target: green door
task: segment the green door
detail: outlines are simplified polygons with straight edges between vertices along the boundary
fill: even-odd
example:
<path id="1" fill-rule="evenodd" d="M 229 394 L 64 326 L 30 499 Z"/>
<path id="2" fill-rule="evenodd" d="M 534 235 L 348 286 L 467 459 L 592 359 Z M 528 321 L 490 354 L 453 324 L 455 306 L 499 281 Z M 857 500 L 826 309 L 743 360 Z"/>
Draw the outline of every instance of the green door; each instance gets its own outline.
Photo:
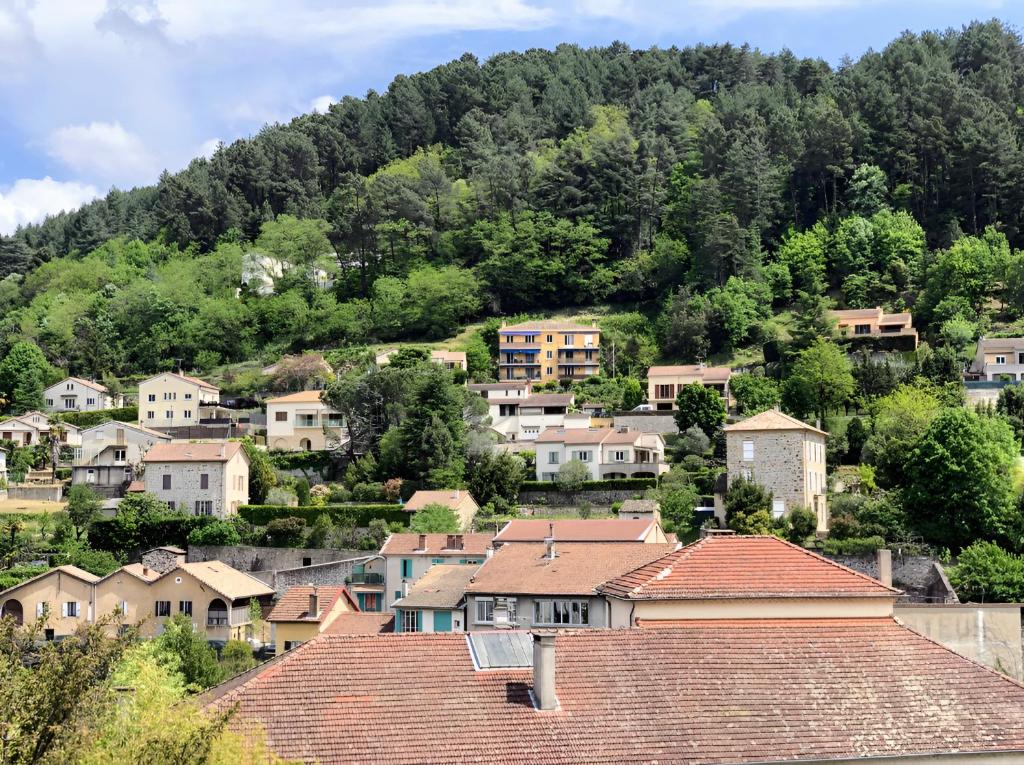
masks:
<path id="1" fill-rule="evenodd" d="M 433 618 L 434 632 L 452 632 L 452 617 L 450 611 L 439 611 L 435 610 L 433 613 Z"/>

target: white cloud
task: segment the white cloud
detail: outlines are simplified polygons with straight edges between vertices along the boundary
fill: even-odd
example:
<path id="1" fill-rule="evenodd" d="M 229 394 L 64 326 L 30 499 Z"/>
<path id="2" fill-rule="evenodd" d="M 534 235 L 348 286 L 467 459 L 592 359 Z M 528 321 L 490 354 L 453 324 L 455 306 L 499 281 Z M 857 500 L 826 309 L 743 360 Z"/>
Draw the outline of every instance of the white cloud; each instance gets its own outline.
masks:
<path id="1" fill-rule="evenodd" d="M 58 182 L 48 176 L 41 179 L 19 179 L 6 191 L 0 190 L 0 234 L 10 234 L 20 225 L 41 221 L 48 215 L 76 209 L 100 194 L 94 186 L 77 182 Z"/>
<path id="2" fill-rule="evenodd" d="M 121 185 L 131 185 L 152 182 L 154 174 L 159 170 L 158 162 L 138 136 L 125 130 L 119 122 L 93 122 L 87 125 L 69 125 L 53 131 L 48 141 L 48 153 L 82 175 Z"/>
<path id="3" fill-rule="evenodd" d="M 197 155 L 208 159 L 211 158 L 216 151 L 220 146 L 222 142 L 220 138 L 211 138 L 201 144 L 197 151 Z"/>
<path id="4" fill-rule="evenodd" d="M 329 95 L 322 95 L 312 100 L 310 104 L 310 109 L 315 112 L 322 113 L 327 113 L 332 104 L 337 103 L 337 99 Z"/>

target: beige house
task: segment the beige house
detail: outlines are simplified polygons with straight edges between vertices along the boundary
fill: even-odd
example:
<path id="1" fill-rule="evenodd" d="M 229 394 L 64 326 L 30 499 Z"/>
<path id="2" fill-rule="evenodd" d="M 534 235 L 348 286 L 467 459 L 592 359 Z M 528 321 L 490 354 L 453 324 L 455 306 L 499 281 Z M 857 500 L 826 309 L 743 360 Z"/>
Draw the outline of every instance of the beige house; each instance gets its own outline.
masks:
<path id="1" fill-rule="evenodd" d="M 414 513 L 431 504 L 441 505 L 453 511 L 459 519 L 460 529 L 464 531 L 469 529 L 476 514 L 479 510 L 479 505 L 468 491 L 460 489 L 450 490 L 417 490 L 404 505 L 404 509 L 410 513 Z"/>
<path id="2" fill-rule="evenodd" d="M 917 347 L 918 334 L 912 325 L 912 315 L 908 312 L 886 314 L 880 306 L 869 309 L 854 309 L 830 311 L 829 315 L 836 321 L 839 334 L 844 337 L 857 338 L 872 338 L 905 336 L 912 338 L 913 349 Z"/>
<path id="3" fill-rule="evenodd" d="M 712 534 L 597 587 L 610 603 L 610 626 L 614 628 L 666 626 L 692 620 L 750 620 L 891 618 L 899 590 L 776 537 Z"/>
<path id="4" fill-rule="evenodd" d="M 772 517 L 781 517 L 796 507 L 807 507 L 816 513 L 818 532 L 825 532 L 828 527 L 826 461 L 826 445 L 827 433 L 779 411 L 769 410 L 725 427 L 727 454 L 727 479 L 729 483 L 741 477 L 754 481 L 772 492 L 773 498 Z M 716 495 L 716 515 L 724 523 L 724 503 Z"/>
<path id="5" fill-rule="evenodd" d="M 98 411 L 121 407 L 123 403 L 123 396 L 111 394 L 107 387 L 99 383 L 76 377 L 68 377 L 44 390 L 45 409 L 49 412 L 76 411 Z"/>
<path id="6" fill-rule="evenodd" d="M 294 393 L 267 400 L 267 444 L 270 449 L 289 451 L 320 451 L 335 447 L 348 437 L 342 415 L 322 401 L 321 391 L 313 390 Z"/>
<path id="7" fill-rule="evenodd" d="M 657 366 L 648 368 L 648 402 L 658 411 L 671 411 L 676 409 L 675 399 L 681 387 L 690 384 L 697 383 L 716 390 L 725 400 L 727 408 L 732 408 L 734 404 L 729 391 L 729 383 L 732 373 L 730 367 L 708 367 L 702 363 L 693 365 Z"/>
<path id="8" fill-rule="evenodd" d="M 14 441 L 17 446 L 36 445 L 47 442 L 49 435 L 50 419 L 45 413 L 37 411 L 31 411 L 24 414 L 8 418 L 0 422 L 0 439 Z M 69 423 L 61 423 L 61 442 L 76 449 L 82 445 L 82 429 Z"/>
<path id="9" fill-rule="evenodd" d="M 669 467 L 665 460 L 665 441 L 661 434 L 644 432 L 624 428 L 547 428 L 536 438 L 536 481 L 553 481 L 557 479 L 561 466 L 573 459 L 583 462 L 590 472 L 590 480 L 641 477 L 655 477 L 668 471 Z"/>
<path id="10" fill-rule="evenodd" d="M 468 370 L 467 357 L 465 352 L 450 351 L 438 349 L 431 351 L 430 358 L 432 362 L 440 365 L 450 370 L 459 369 L 466 371 Z"/>
<path id="11" fill-rule="evenodd" d="M 81 452 L 72 465 L 72 484 L 88 484 L 99 493 L 109 496 L 119 496 L 123 487 L 135 479 L 141 465 L 143 457 L 155 443 L 171 443 L 171 436 L 135 424 L 116 421 L 109 421 L 83 430 Z"/>
<path id="12" fill-rule="evenodd" d="M 239 442 L 197 442 L 193 443 L 156 443 L 143 457 L 145 490 L 168 504 L 171 508 L 198 515 L 215 515 L 219 517 L 236 514 L 239 506 L 249 502 L 249 458 Z"/>
<path id="13" fill-rule="evenodd" d="M 1005 379 L 1016 381 L 1024 380 L 1024 338 L 1019 337 L 1009 338 L 983 338 L 979 340 L 974 361 L 972 367 L 972 372 L 989 381 Z"/>
<path id="14" fill-rule="evenodd" d="M 321 586 L 307 585 L 289 588 L 275 605 L 266 619 L 272 626 L 277 655 L 289 650 L 325 631 L 341 613 L 359 613 L 358 607 L 346 588 L 339 586 Z"/>
<path id="15" fill-rule="evenodd" d="M 178 373 L 165 372 L 146 379 L 139 384 L 139 423 L 151 428 L 180 427 L 198 425 L 200 421 L 200 405 L 215 405 L 220 403 L 220 393 L 218 388 L 200 379 Z"/>
<path id="16" fill-rule="evenodd" d="M 80 625 L 93 621 L 95 603 L 94 586 L 100 578 L 75 566 L 66 565 L 54 568 L 0 593 L 0 616 L 14 619 L 17 624 L 31 623 L 37 619 L 45 619 L 44 635 L 48 640 L 72 635 Z"/>

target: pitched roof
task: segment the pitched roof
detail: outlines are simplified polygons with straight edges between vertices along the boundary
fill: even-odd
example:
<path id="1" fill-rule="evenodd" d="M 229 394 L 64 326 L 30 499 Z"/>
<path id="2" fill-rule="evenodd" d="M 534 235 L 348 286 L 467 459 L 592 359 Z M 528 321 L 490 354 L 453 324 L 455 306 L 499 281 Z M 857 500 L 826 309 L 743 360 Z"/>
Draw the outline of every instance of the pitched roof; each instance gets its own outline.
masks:
<path id="1" fill-rule="evenodd" d="M 745 536 L 731 535 L 706 537 L 600 586 L 601 592 L 618 598 L 641 600 L 784 598 L 896 597 L 900 591 L 793 544 L 771 536 Z"/>
<path id="2" fill-rule="evenodd" d="M 193 562 L 181 564 L 178 568 L 183 569 L 197 579 L 221 594 L 233 600 L 243 598 L 255 597 L 274 594 L 274 589 L 258 579 L 244 572 L 239 571 L 220 561 Z M 170 574 L 179 569 L 173 569 Z"/>
<path id="3" fill-rule="evenodd" d="M 427 555 L 448 554 L 454 555 L 463 554 L 478 556 L 484 555 L 486 550 L 490 545 L 493 535 L 482 533 L 470 533 L 458 535 L 452 535 L 436 533 L 423 535 L 412 533 L 397 533 L 389 536 L 380 550 L 381 555 L 394 555 L 423 554 Z M 450 536 L 461 536 L 463 545 L 462 549 L 446 547 L 448 540 Z M 421 536 L 425 536 L 426 548 L 421 550 L 419 541 Z"/>
<path id="4" fill-rule="evenodd" d="M 694 365 L 677 365 L 651 366 L 648 371 L 648 378 L 663 376 L 694 376 L 709 382 L 727 382 L 733 373 L 730 367 L 710 367 L 696 364 Z"/>
<path id="5" fill-rule="evenodd" d="M 594 334 L 600 334 L 600 329 L 595 326 L 579 324 L 574 322 L 562 320 L 539 320 L 525 322 L 504 326 L 499 329 L 499 334 L 515 334 L 524 331 L 538 331 L 549 330 L 553 331 L 582 332 Z"/>
<path id="6" fill-rule="evenodd" d="M 464 362 L 467 360 L 467 356 L 466 352 L 455 351 L 451 351 L 440 349 L 432 350 L 430 354 L 431 360 L 438 361 L 450 361 L 455 362 L 460 361 Z"/>
<path id="7" fill-rule="evenodd" d="M 640 513 L 652 513 L 660 510 L 660 504 L 657 500 L 649 499 L 628 499 L 623 501 L 619 509 L 619 513 L 620 517 L 631 512 Z"/>
<path id="8" fill-rule="evenodd" d="M 529 543 L 504 544 L 482 565 L 467 588 L 469 593 L 539 595 L 592 595 L 598 585 L 659 558 L 676 548 L 676 544 L 657 543 L 641 544 L 634 542 L 603 542 L 597 543 L 566 542 L 555 544 L 555 558 L 548 558 L 545 544 Z"/>
<path id="9" fill-rule="evenodd" d="M 608 519 L 569 519 L 557 520 L 515 519 L 508 521 L 495 536 L 493 541 L 497 544 L 508 542 L 542 542 L 552 533 L 556 541 L 569 542 L 642 542 L 647 536 L 655 522 L 647 519 L 612 518 Z"/>
<path id="10" fill-rule="evenodd" d="M 82 430 L 83 436 L 87 433 L 94 430 L 102 428 L 113 423 L 126 428 L 140 432 L 158 439 L 168 441 L 172 440 L 170 435 L 147 427 L 136 423 L 124 422 L 110 419 Z"/>
<path id="11" fill-rule="evenodd" d="M 408 511 L 417 511 L 431 504 L 437 504 L 451 509 L 455 509 L 468 499 L 474 506 L 478 505 L 469 492 L 461 489 L 451 489 L 449 490 L 417 490 L 404 505 L 404 509 Z"/>
<path id="12" fill-rule="evenodd" d="M 68 382 L 74 382 L 97 391 L 106 393 L 108 392 L 108 388 L 102 384 L 94 381 L 87 380 L 83 378 L 72 376 L 70 376 L 49 387 L 51 388 Z"/>
<path id="13" fill-rule="evenodd" d="M 480 567 L 476 565 L 435 564 L 411 587 L 408 593 L 393 604 L 393 608 L 430 608 L 453 609 L 459 605 L 473 576 Z"/>
<path id="14" fill-rule="evenodd" d="M 199 378 L 175 372 L 162 372 L 140 381 L 140 385 L 148 382 L 164 375 L 170 375 L 187 381 L 199 386 L 210 390 L 219 391 L 218 387 Z"/>
<path id="15" fill-rule="evenodd" d="M 509 381 L 494 383 L 471 383 L 467 386 L 469 390 L 476 391 L 491 391 L 511 389 L 527 388 L 531 387 L 531 380 L 513 381 Z"/>
<path id="16" fill-rule="evenodd" d="M 323 617 L 330 612 L 339 598 L 348 596 L 344 586 L 323 586 L 303 585 L 290 587 L 276 603 L 270 613 L 265 620 L 271 622 L 293 622 L 297 621 L 318 623 L 322 621 Z M 309 611 L 309 598 L 315 591 L 318 596 L 318 605 L 319 613 L 311 615 Z M 352 603 L 351 596 L 346 598 Z"/>
<path id="17" fill-rule="evenodd" d="M 995 337 L 982 337 L 978 343 L 978 348 L 979 352 L 1001 350 L 1014 350 L 1018 348 L 1024 347 L 1024 337 L 1005 337 L 1001 338 Z"/>
<path id="18" fill-rule="evenodd" d="M 525 398 L 512 400 L 519 403 L 521 407 L 565 406 L 571 405 L 574 401 L 574 394 L 570 393 L 532 393 Z"/>
<path id="19" fill-rule="evenodd" d="M 613 432 L 613 428 L 568 428 L 548 427 L 535 439 L 535 443 L 560 443 L 583 444 L 602 444 Z M 638 431 L 635 435 L 639 435 Z"/>
<path id="20" fill-rule="evenodd" d="M 828 433 L 793 417 L 776 410 L 768 410 L 727 426 L 722 429 L 727 432 L 735 432 L 781 430 L 805 430 L 828 436 Z"/>
<path id="21" fill-rule="evenodd" d="M 148 583 L 160 578 L 163 575 L 160 571 L 144 566 L 140 563 L 132 563 L 124 566 L 107 575 L 104 579 L 111 577 L 120 572 L 127 573 Z"/>
<path id="22" fill-rule="evenodd" d="M 499 762 L 514 765 L 657 762 L 684 765 L 877 758 L 933 754 L 1024 750 L 1024 686 L 962 657 L 887 618 L 756 622 L 702 622 L 660 630 L 575 630 L 557 634 L 555 641 L 557 711 L 538 712 L 531 701 L 532 668 L 475 670 L 465 634 L 401 634 L 363 637 L 322 635 L 247 675 L 211 690 L 203 699 L 217 710 L 238 706 L 239 717 L 263 726 L 270 746 L 281 757 L 328 764 L 354 762 L 423 763 Z M 403 735 L 381 736 L 381 731 L 403 731 Z"/>
<path id="23" fill-rule="evenodd" d="M 242 450 L 241 442 L 221 442 L 157 443 L 152 446 L 143 457 L 143 462 L 148 463 L 181 462 L 228 462 Z"/>
<path id="24" fill-rule="evenodd" d="M 330 635 L 374 635 L 380 633 L 389 633 L 394 631 L 394 614 L 383 612 L 341 612 L 323 630 L 323 634 Z"/>
<path id="25" fill-rule="evenodd" d="M 318 390 L 312 390 L 308 391 L 301 391 L 265 400 L 266 404 L 301 403 L 324 403 L 322 399 L 322 391 Z"/>
<path id="26" fill-rule="evenodd" d="M 42 573 L 21 582 L 0 592 L 1 595 L 11 592 L 29 583 L 34 582 L 57 572 L 66 574 L 89 584 L 93 584 L 102 578 L 73 565 L 61 565 L 50 569 Z"/>

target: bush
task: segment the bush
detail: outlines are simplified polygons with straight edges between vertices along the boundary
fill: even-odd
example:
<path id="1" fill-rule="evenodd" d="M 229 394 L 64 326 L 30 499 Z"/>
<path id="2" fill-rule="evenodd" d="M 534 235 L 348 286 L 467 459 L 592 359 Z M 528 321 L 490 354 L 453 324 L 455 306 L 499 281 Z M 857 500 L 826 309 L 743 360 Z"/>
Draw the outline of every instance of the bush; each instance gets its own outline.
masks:
<path id="1" fill-rule="evenodd" d="M 830 538 L 825 541 L 823 548 L 827 554 L 836 555 L 868 555 L 886 546 L 885 540 L 879 536 L 871 536 L 869 537 L 856 537 L 844 539 L 836 539 Z"/>
<path id="2" fill-rule="evenodd" d="M 403 527 L 408 526 L 411 514 L 398 505 L 392 504 L 358 504 L 356 505 L 336 505 L 300 507 L 275 505 L 244 505 L 239 508 L 239 517 L 254 525 L 264 526 L 276 518 L 297 517 L 304 519 L 311 526 L 318 516 L 327 513 L 335 524 L 367 528 L 371 521 L 378 518 L 390 523 L 400 523 Z"/>
<path id="3" fill-rule="evenodd" d="M 817 531 L 817 516 L 813 511 L 805 507 L 796 507 L 790 513 L 788 517 L 790 528 L 790 533 L 789 537 L 790 541 L 800 544 Z"/>
<path id="4" fill-rule="evenodd" d="M 266 498 L 266 504 L 269 506 L 290 506 L 290 503 L 297 502 L 296 494 L 292 489 L 282 486 L 275 486 L 268 491 Z"/>
<path id="5" fill-rule="evenodd" d="M 348 503 L 352 498 L 351 491 L 342 484 L 332 483 L 329 487 L 328 504 L 335 504 Z"/>
<path id="6" fill-rule="evenodd" d="M 374 483 L 359 483 L 353 486 L 352 493 L 353 500 L 360 502 L 382 502 L 385 498 L 384 488 L 382 484 Z"/>
<path id="7" fill-rule="evenodd" d="M 960 553 L 954 566 L 946 567 L 949 577 L 961 601 L 1018 603 L 1024 600 L 1024 557 L 1009 552 L 990 542 L 975 542 Z"/>
<path id="8" fill-rule="evenodd" d="M 95 521 L 90 528 L 89 541 L 93 549 L 109 551 L 121 559 L 130 559 L 142 551 L 163 545 L 187 546 L 192 531 L 220 521 L 211 516 L 196 516 L 153 514 L 137 516 L 133 513 L 119 514 L 116 518 Z"/>
<path id="9" fill-rule="evenodd" d="M 215 546 L 228 545 L 237 545 L 241 543 L 241 537 L 235 525 L 228 521 L 219 519 L 214 522 L 192 530 L 188 535 L 188 545 L 211 545 Z"/>
<path id="10" fill-rule="evenodd" d="M 72 565 L 77 567 L 97 576 L 105 576 L 119 568 L 121 564 L 113 554 L 107 551 L 94 549 L 84 546 L 78 546 L 62 555 L 57 556 L 57 560 L 50 561 L 54 565 Z"/>
<path id="11" fill-rule="evenodd" d="M 448 507 L 438 504 L 429 504 L 414 513 L 410 523 L 410 531 L 421 533 L 457 533 L 460 529 L 459 519 L 455 512 Z"/>
<path id="12" fill-rule="evenodd" d="M 221 653 L 220 664 L 224 678 L 230 678 L 252 669 L 256 664 L 252 649 L 247 642 L 240 640 L 228 640 Z"/>
<path id="13" fill-rule="evenodd" d="M 573 459 L 560 466 L 555 483 L 561 491 L 568 492 L 576 492 L 580 491 L 590 475 L 589 468 L 581 461 L 577 459 Z"/>
<path id="14" fill-rule="evenodd" d="M 306 519 L 298 517 L 288 516 L 269 521 L 266 526 L 266 534 L 267 544 L 272 547 L 300 547 L 305 539 Z"/>
<path id="15" fill-rule="evenodd" d="M 44 573 L 50 568 L 45 565 L 18 565 L 6 570 L 0 570 L 0 591 L 2 591 L 19 584 L 27 580 Z"/>
<path id="16" fill-rule="evenodd" d="M 331 465 L 331 456 L 329 452 L 323 451 L 311 451 L 283 452 L 276 451 L 267 453 L 271 463 L 276 469 L 286 471 L 290 470 L 315 471 L 321 473 L 328 471 Z"/>
<path id="17" fill-rule="evenodd" d="M 134 423 L 138 422 L 138 407 L 134 405 L 121 408 L 95 411 L 58 413 L 54 418 L 84 429 L 112 420 L 123 422 Z"/>
<path id="18" fill-rule="evenodd" d="M 304 478 L 299 478 L 295 484 L 295 490 L 299 506 L 307 506 L 311 504 L 310 486 L 308 480 Z"/>

